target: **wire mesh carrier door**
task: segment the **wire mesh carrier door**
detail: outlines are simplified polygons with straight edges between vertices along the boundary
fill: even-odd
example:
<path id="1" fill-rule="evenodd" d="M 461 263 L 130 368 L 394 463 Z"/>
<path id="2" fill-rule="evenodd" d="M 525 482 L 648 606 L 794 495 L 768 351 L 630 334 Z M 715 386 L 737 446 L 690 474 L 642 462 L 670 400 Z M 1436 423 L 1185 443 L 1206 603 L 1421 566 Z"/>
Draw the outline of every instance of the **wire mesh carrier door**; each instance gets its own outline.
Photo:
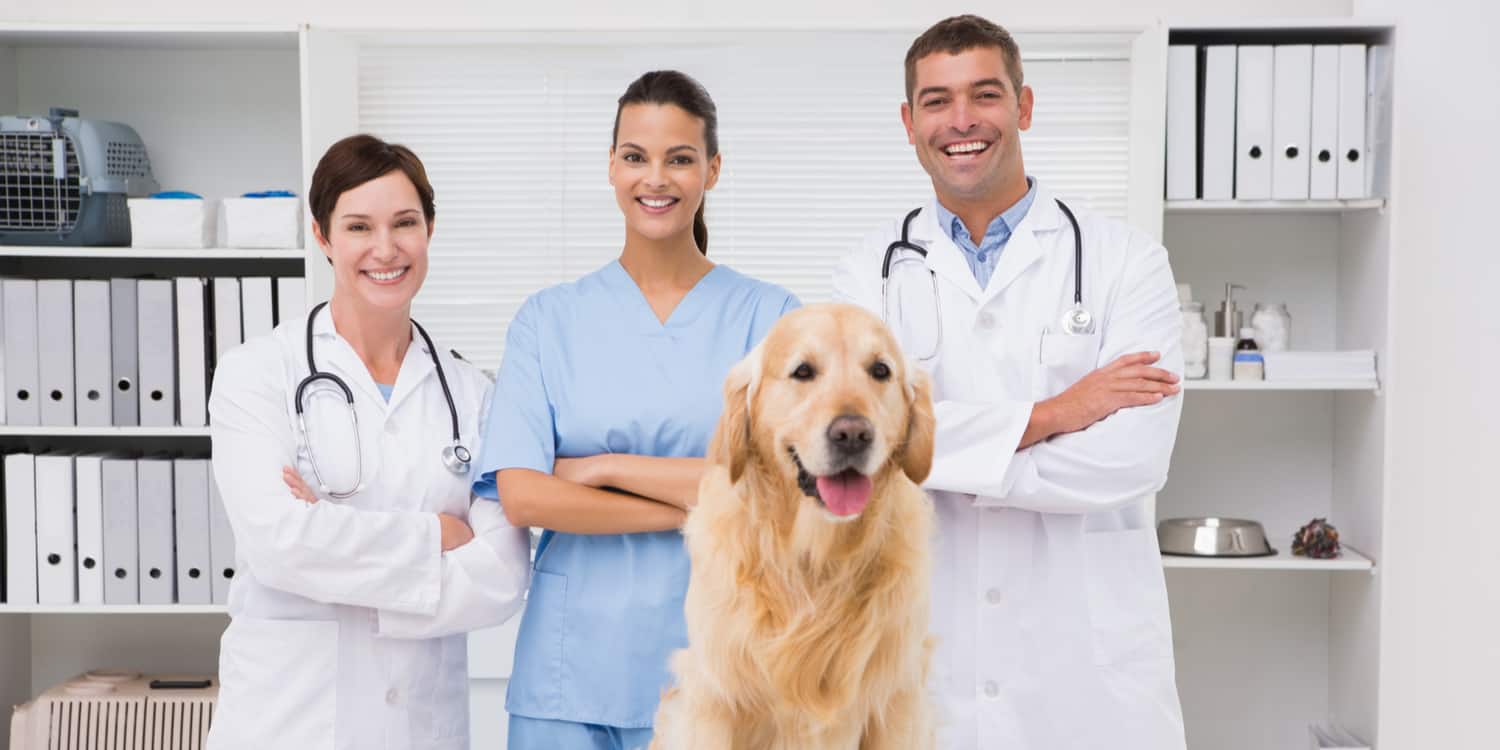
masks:
<path id="1" fill-rule="evenodd" d="M 131 239 L 127 197 L 147 195 L 157 190 L 145 146 L 134 129 L 121 123 L 81 119 L 76 110 L 52 108 L 47 116 L 0 116 L 0 245 L 129 245 Z"/>

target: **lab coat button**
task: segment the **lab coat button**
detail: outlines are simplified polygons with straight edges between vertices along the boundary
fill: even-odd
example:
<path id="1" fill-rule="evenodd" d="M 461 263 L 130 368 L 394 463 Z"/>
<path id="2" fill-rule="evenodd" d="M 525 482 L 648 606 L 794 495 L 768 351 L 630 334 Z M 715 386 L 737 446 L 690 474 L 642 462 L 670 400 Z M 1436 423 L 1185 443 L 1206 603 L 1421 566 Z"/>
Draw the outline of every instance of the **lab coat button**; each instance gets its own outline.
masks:
<path id="1" fill-rule="evenodd" d="M 999 685 L 994 681 L 986 681 L 983 687 L 983 691 L 986 697 L 995 698 L 999 696 Z"/>
<path id="2" fill-rule="evenodd" d="M 986 593 L 986 601 L 992 605 L 996 605 L 1000 603 L 1002 599 L 1002 595 L 999 589 L 995 588 L 990 588 Z"/>
<path id="3" fill-rule="evenodd" d="M 384 429 L 386 433 L 393 436 L 399 434 L 399 428 L 397 424 L 393 419 L 386 422 Z"/>
<path id="4" fill-rule="evenodd" d="M 987 312 L 983 312 L 978 317 L 978 324 L 981 328 L 988 329 L 993 327 L 995 323 L 994 314 Z"/>
<path id="5" fill-rule="evenodd" d="M 391 688 L 385 693 L 385 699 L 388 705 L 396 705 L 399 698 L 399 693 L 397 689 Z"/>

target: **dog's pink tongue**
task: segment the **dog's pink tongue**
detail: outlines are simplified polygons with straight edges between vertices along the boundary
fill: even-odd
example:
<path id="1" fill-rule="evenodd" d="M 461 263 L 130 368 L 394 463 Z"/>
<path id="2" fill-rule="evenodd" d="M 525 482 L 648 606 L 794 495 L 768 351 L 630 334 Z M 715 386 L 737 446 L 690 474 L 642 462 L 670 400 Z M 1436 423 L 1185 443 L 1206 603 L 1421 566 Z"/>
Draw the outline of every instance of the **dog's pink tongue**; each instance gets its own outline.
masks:
<path id="1" fill-rule="evenodd" d="M 850 516 L 861 512 L 865 507 L 872 492 L 872 483 L 869 477 L 851 471 L 832 476 L 822 476 L 815 478 L 818 492 L 825 506 L 834 514 L 840 516 Z"/>

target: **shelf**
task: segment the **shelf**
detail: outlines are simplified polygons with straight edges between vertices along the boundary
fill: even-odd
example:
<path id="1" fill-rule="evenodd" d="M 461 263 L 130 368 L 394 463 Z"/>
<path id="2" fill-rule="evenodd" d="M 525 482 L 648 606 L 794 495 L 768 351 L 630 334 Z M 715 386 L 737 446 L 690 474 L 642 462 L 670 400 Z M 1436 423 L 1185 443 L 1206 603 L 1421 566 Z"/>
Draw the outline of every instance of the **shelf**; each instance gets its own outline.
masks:
<path id="1" fill-rule="evenodd" d="M 224 605 L 202 605 L 180 604 L 152 605 L 45 604 L 0 604 L 0 614 L 82 614 L 87 615 L 110 614 L 223 614 L 228 611 Z"/>
<path id="2" fill-rule="evenodd" d="M 1169 213 L 1340 213 L 1384 208 L 1385 199 L 1374 198 L 1354 200 L 1242 201 L 1165 200 L 1165 210 Z"/>
<path id="3" fill-rule="evenodd" d="M 1292 555 L 1289 549 L 1283 549 L 1273 556 L 1248 558 L 1187 557 L 1162 555 L 1163 566 L 1168 569 L 1222 569 L 1255 570 L 1338 571 L 1367 571 L 1373 573 L 1375 569 L 1374 561 L 1345 544 L 1340 557 L 1332 560 L 1321 560 Z"/>
<path id="4" fill-rule="evenodd" d="M 220 248 L 198 249 L 174 249 L 119 247 L 92 247 L 0 246 L 0 257 L 31 258 L 171 259 L 176 260 L 261 260 L 265 259 L 300 260 L 306 258 L 306 249 L 232 249 Z"/>
<path id="5" fill-rule="evenodd" d="M 210 435 L 208 427 L 166 427 L 82 426 L 46 426 L 0 425 L 0 437 L 134 437 L 138 438 L 151 437 L 206 437 Z"/>
<path id="6" fill-rule="evenodd" d="M 1221 381 L 1197 379 L 1183 381 L 1185 390 L 1256 391 L 1375 391 L 1379 389 L 1379 380 L 1356 379 L 1348 380 L 1299 380 L 1277 381 Z"/>

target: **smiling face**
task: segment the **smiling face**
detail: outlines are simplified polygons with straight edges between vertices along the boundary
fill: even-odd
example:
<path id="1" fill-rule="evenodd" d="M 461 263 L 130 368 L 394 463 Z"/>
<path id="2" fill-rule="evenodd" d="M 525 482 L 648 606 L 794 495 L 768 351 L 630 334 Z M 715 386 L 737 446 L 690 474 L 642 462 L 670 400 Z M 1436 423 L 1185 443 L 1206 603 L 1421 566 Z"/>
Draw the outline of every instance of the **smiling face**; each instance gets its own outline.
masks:
<path id="1" fill-rule="evenodd" d="M 919 161 L 931 177 L 939 199 L 950 199 L 944 203 L 981 201 L 1008 196 L 1025 187 L 1025 173 L 1018 133 L 1030 127 L 1034 94 L 1027 85 L 1016 91 L 1002 51 L 997 47 L 978 47 L 953 54 L 938 51 L 916 60 L 911 102 L 902 104 L 902 118 L 911 144 L 915 147 Z"/>
<path id="2" fill-rule="evenodd" d="M 659 241 L 692 231 L 695 215 L 702 203 L 706 192 L 714 187 L 718 178 L 721 161 L 718 154 L 708 155 L 703 120 L 674 105 L 642 103 L 626 105 L 620 111 L 616 142 L 610 153 L 609 178 L 625 220 L 627 231 L 647 239 Z"/>
<path id="3" fill-rule="evenodd" d="M 398 310 L 408 307 L 425 279 L 428 262 L 428 246 L 433 226 L 425 218 L 421 201 L 413 182 L 403 172 L 396 170 L 347 190 L 339 195 L 330 216 L 326 236 L 318 222 L 313 223 L 315 237 L 334 269 L 335 294 L 375 309 Z"/>

